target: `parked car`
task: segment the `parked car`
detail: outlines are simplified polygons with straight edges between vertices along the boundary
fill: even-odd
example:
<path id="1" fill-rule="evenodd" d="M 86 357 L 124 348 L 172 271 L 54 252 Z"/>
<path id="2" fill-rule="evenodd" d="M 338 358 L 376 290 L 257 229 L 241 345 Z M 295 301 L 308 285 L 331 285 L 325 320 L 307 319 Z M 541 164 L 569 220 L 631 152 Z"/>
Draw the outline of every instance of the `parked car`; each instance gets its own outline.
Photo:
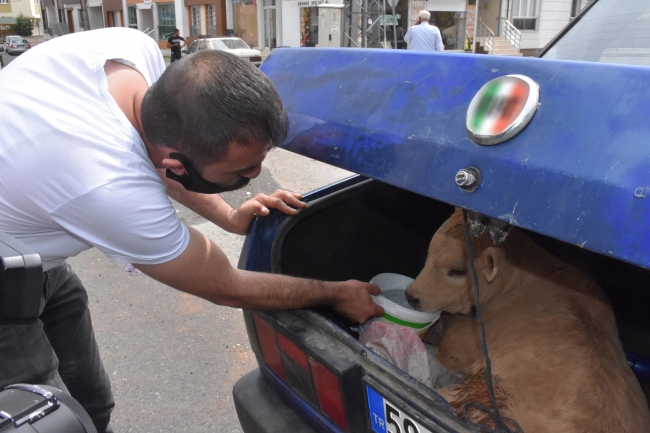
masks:
<path id="1" fill-rule="evenodd" d="M 20 36 L 13 36 L 5 38 L 5 48 L 6 52 L 10 55 L 16 55 L 21 54 L 31 48 L 31 44 L 24 38 Z"/>
<path id="2" fill-rule="evenodd" d="M 3 46 L 5 48 L 5 52 L 6 50 L 9 38 L 18 37 L 22 37 L 18 35 L 7 35 L 3 37 L 5 38 L 4 39 Z"/>
<path id="3" fill-rule="evenodd" d="M 299 49 L 274 50 L 260 68 L 272 79 L 285 105 L 292 125 L 283 148 L 359 174 L 305 195 L 310 206 L 291 217 L 277 213 L 253 222 L 242 250 L 239 268 L 328 280 L 369 279 L 386 271 L 415 277 L 423 267 L 431 237 L 458 205 L 498 223 L 517 226 L 557 257 L 589 273 L 605 291 L 614 310 L 623 347 L 647 397 L 650 393 L 650 290 L 650 159 L 648 118 L 650 67 L 568 61 L 560 59 L 610 61 L 612 55 L 581 59 L 584 50 L 624 54 L 648 52 L 647 41 L 634 36 L 634 32 L 649 32 L 650 3 L 645 0 L 594 0 L 564 33 L 567 43 L 554 39 L 553 61 L 541 59 L 410 52 L 401 50 Z M 453 413 L 439 395 L 359 344 L 357 326 L 327 308 L 288 311 L 243 311 L 248 335 L 259 368 L 237 381 L 232 392 L 243 432 L 463 432 L 476 431 Z M 470 103 L 485 83 L 511 73 L 527 77 L 538 86 L 539 104 L 531 104 L 531 121 L 500 144 L 481 145 L 469 138 L 466 119 Z M 456 174 L 473 167 L 483 174 L 474 191 L 457 185 Z M 593 28 L 612 28 L 605 39 Z M 589 33 L 595 42 L 584 42 Z"/>
<path id="4" fill-rule="evenodd" d="M 187 51 L 187 54 L 191 54 L 198 51 L 206 49 L 211 49 L 225 51 L 247 60 L 256 66 L 260 66 L 262 62 L 261 52 L 248 46 L 242 39 L 234 37 L 221 37 L 219 38 L 204 38 L 196 40 L 193 42 Z"/>

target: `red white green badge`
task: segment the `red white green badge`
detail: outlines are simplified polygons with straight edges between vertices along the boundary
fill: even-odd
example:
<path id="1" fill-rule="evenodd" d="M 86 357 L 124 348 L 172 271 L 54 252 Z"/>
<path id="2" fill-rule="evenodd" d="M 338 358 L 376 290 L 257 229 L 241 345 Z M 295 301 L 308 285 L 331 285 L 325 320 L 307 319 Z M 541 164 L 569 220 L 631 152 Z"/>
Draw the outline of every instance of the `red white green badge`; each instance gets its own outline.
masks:
<path id="1" fill-rule="evenodd" d="M 531 78 L 521 75 L 507 75 L 492 80 L 485 84 L 474 97 L 469 106 L 466 118 L 466 128 L 471 140 L 481 145 L 493 145 L 501 143 L 515 136 L 527 125 L 532 118 L 539 105 L 539 86 Z"/>

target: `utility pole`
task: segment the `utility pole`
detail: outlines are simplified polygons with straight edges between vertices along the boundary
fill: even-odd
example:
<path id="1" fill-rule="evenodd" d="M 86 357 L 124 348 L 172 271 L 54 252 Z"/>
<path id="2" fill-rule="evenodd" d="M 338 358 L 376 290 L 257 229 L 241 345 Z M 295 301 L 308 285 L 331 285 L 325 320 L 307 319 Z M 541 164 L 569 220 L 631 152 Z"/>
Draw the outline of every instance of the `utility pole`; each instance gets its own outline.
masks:
<path id="1" fill-rule="evenodd" d="M 89 31 L 90 29 L 89 17 L 88 16 L 87 1 L 85 0 L 80 0 L 81 6 L 81 10 L 83 25 L 84 31 Z"/>

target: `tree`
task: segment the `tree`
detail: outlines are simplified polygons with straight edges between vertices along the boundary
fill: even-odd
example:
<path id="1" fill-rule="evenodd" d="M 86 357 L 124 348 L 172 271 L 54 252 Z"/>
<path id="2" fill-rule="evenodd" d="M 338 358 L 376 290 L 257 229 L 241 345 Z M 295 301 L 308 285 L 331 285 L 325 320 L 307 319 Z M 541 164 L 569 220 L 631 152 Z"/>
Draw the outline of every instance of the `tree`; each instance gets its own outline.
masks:
<path id="1" fill-rule="evenodd" d="M 21 12 L 16 18 L 16 22 L 14 26 L 14 30 L 18 35 L 26 37 L 32 36 L 33 30 L 33 23 L 31 19 L 25 16 Z"/>

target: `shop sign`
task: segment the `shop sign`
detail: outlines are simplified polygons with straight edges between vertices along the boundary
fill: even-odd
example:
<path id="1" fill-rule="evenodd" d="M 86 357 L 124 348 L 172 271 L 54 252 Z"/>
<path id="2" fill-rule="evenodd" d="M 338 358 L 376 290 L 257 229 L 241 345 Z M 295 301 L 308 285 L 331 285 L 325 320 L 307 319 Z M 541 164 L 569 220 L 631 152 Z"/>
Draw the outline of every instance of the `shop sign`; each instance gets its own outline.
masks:
<path id="1" fill-rule="evenodd" d="M 317 6 L 326 2 L 326 0 L 297 0 L 299 1 L 293 0 L 284 0 L 284 2 L 285 6 L 290 7 L 301 7 L 299 8 L 308 7 L 317 7 Z"/>
<path id="2" fill-rule="evenodd" d="M 425 0 L 411 0 L 411 25 L 417 25 L 418 23 L 419 16 L 419 12 L 426 9 L 426 4 Z"/>
<path id="3" fill-rule="evenodd" d="M 384 15 L 380 16 L 380 24 L 382 25 L 386 24 L 390 25 L 397 24 L 397 23 L 401 18 L 401 14 L 396 14 L 395 16 L 391 15 Z"/>

